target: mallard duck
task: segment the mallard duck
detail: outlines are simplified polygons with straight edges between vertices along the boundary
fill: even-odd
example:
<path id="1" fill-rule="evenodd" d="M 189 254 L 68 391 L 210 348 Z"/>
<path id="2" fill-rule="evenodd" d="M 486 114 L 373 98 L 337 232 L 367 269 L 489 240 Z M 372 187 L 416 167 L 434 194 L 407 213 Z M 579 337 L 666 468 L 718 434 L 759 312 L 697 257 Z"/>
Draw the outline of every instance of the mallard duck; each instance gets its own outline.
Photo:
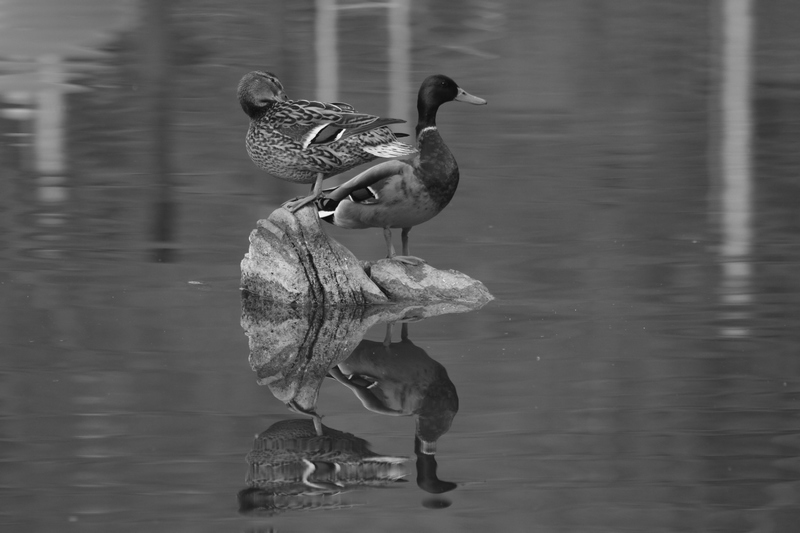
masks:
<path id="1" fill-rule="evenodd" d="M 406 122 L 400 119 L 386 118 L 357 112 L 351 105 L 344 103 L 327 103 L 304 100 L 289 100 L 280 81 L 270 72 L 254 71 L 245 75 L 239 83 L 237 92 L 240 105 L 251 120 L 246 138 L 247 151 L 251 159 L 258 167 L 283 180 L 313 184 L 311 195 L 283 204 L 292 212 L 316 199 L 320 195 L 322 180 L 381 157 L 390 158 L 414 155 L 416 149 L 397 140 L 396 136 L 386 125 Z"/>
<path id="2" fill-rule="evenodd" d="M 459 181 L 459 170 L 455 159 L 440 135 L 436 125 L 436 115 L 441 104 L 454 100 L 479 105 L 486 104 L 485 100 L 467 93 L 449 77 L 439 74 L 427 77 L 421 85 L 417 99 L 418 119 L 416 129 L 418 156 L 411 160 L 396 160 L 384 162 L 372 167 L 339 186 L 325 191 L 316 204 L 321 219 L 340 227 L 354 229 L 376 227 L 383 227 L 389 258 L 409 264 L 420 264 L 423 260 L 408 254 L 408 235 L 411 228 L 432 218 L 444 209 L 453 197 Z M 391 228 L 401 228 L 402 255 L 396 255 L 392 242 Z"/>

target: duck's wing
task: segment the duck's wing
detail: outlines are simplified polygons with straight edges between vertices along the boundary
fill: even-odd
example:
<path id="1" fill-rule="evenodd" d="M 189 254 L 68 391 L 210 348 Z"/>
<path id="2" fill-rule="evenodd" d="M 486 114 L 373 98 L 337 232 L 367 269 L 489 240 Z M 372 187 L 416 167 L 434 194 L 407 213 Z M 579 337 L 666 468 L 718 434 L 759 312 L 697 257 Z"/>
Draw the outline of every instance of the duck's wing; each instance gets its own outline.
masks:
<path id="1" fill-rule="evenodd" d="M 349 113 L 358 113 L 353 106 L 349 104 L 341 102 L 334 102 L 330 103 L 326 102 L 305 100 L 295 100 L 294 103 L 298 103 L 306 106 L 326 109 L 338 112 Z"/>
<path id="2" fill-rule="evenodd" d="M 373 115 L 355 112 L 351 105 L 340 103 L 332 104 L 315 101 L 297 100 L 282 103 L 279 108 L 270 114 L 269 121 L 272 128 L 281 133 L 301 143 L 304 150 L 311 145 L 328 143 L 393 123 L 401 123 L 406 121 L 398 119 L 383 118 Z"/>
<path id="3" fill-rule="evenodd" d="M 377 193 L 388 178 L 414 170 L 410 163 L 400 160 L 393 160 L 380 163 L 368 169 L 335 188 L 324 191 L 327 198 L 338 202 L 348 197 L 357 202 L 364 202 L 368 203 L 375 200 Z"/>

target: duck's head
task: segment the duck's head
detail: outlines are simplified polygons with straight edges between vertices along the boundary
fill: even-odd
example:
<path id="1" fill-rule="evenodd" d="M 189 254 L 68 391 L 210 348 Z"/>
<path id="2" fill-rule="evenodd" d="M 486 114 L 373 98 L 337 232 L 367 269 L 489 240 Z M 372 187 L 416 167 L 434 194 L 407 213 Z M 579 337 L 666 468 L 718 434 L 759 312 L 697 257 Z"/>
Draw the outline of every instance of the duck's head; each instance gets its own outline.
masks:
<path id="1" fill-rule="evenodd" d="M 435 121 L 436 113 L 440 105 L 452 101 L 457 101 L 464 102 L 476 105 L 483 105 L 487 103 L 486 100 L 470 94 L 456 84 L 454 80 L 442 74 L 436 74 L 428 77 L 423 81 L 418 94 L 418 99 L 417 106 L 419 114 L 420 124 L 429 125 L 435 125 Z"/>
<path id="2" fill-rule="evenodd" d="M 275 75 L 269 72 L 263 71 L 252 71 L 247 74 L 240 80 L 237 91 L 238 98 L 241 106 L 245 113 L 252 118 L 257 116 L 265 111 L 271 105 L 275 102 L 284 101 L 288 100 L 281 83 Z"/>

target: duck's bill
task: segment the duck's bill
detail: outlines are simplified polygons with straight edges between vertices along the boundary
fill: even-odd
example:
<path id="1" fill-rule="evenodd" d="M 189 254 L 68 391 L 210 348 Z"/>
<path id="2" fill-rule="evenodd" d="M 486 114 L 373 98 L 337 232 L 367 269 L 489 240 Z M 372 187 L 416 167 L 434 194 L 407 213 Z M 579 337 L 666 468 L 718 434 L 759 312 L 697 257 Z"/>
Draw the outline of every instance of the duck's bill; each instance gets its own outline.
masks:
<path id="1" fill-rule="evenodd" d="M 483 105 L 487 103 L 487 101 L 483 99 L 468 93 L 459 87 L 457 96 L 455 98 L 456 101 L 464 102 L 476 105 Z"/>

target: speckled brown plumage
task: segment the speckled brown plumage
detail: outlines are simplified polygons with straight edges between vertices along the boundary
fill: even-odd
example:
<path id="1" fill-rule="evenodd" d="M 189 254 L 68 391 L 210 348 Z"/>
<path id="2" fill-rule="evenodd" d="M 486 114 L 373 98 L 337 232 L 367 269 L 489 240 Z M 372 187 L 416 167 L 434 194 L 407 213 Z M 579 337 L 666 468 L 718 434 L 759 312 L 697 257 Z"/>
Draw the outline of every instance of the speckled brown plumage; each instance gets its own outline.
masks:
<path id="1" fill-rule="evenodd" d="M 244 76 L 239 84 L 238 95 L 241 106 L 251 119 L 246 138 L 247 153 L 256 165 L 279 179 L 300 183 L 311 183 L 340 173 L 380 157 L 400 157 L 416 154 L 416 149 L 399 141 L 387 125 L 406 122 L 399 119 L 384 118 L 357 112 L 351 105 L 343 103 L 327 103 L 305 100 L 288 100 L 278 79 L 269 72 L 253 71 Z"/>

